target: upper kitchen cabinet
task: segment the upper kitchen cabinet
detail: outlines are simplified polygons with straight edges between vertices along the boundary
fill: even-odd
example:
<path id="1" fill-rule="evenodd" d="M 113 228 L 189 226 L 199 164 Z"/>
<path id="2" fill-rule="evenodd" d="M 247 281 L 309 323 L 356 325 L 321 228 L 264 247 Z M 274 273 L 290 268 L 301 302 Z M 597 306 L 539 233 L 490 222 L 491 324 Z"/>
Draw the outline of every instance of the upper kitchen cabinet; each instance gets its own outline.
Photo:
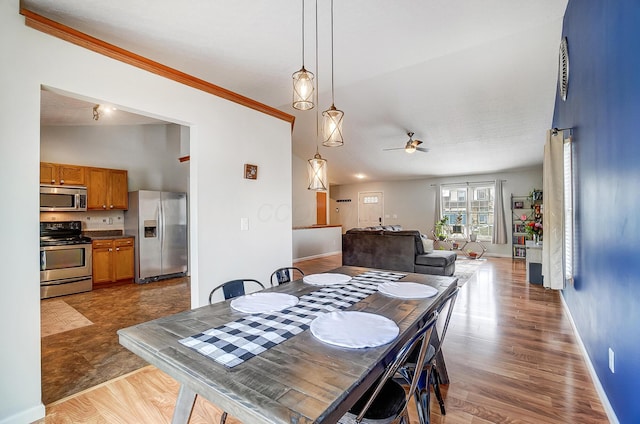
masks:
<path id="1" fill-rule="evenodd" d="M 128 209 L 128 186 L 127 181 L 128 175 L 126 170 L 121 170 L 101 168 L 86 168 L 87 188 L 87 210 L 124 210 Z"/>
<path id="2" fill-rule="evenodd" d="M 83 186 L 86 184 L 85 171 L 85 167 L 75 165 L 59 164 L 56 163 L 40 162 L 40 184 L 69 185 Z"/>

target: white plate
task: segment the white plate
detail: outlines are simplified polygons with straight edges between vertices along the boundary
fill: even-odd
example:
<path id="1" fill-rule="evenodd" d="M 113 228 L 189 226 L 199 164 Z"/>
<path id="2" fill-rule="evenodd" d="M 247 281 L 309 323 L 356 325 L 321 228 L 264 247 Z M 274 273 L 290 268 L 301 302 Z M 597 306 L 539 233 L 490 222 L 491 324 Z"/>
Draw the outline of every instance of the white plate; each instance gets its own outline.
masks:
<path id="1" fill-rule="evenodd" d="M 394 340 L 399 334 L 399 328 L 393 321 L 385 317 L 374 314 L 356 311 L 334 311 L 319 316 L 311 322 L 310 329 L 313 336 L 323 342 L 333 345 L 350 348 L 356 348 L 377 347 L 388 343 Z"/>
<path id="2" fill-rule="evenodd" d="M 322 286 L 339 284 L 343 284 L 349 282 L 352 278 L 351 276 L 343 274 L 335 273 L 322 273 L 318 274 L 314 274 L 303 276 L 303 282 L 308 284 Z"/>
<path id="3" fill-rule="evenodd" d="M 298 297 L 282 293 L 266 293 L 258 292 L 233 299 L 230 304 L 233 309 L 241 312 L 254 314 L 255 313 L 262 313 L 279 311 L 296 305 L 299 301 Z"/>
<path id="4" fill-rule="evenodd" d="M 436 288 L 426 285 L 413 282 L 387 282 L 379 285 L 378 288 L 379 292 L 386 295 L 398 298 L 407 299 L 416 299 L 432 297 L 439 293 Z"/>

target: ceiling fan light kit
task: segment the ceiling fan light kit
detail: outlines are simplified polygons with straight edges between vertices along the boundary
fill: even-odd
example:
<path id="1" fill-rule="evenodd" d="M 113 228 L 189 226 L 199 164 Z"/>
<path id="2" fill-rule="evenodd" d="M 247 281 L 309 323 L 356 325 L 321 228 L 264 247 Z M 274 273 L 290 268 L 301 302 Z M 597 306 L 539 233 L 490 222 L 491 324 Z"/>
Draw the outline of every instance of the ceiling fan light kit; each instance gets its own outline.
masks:
<path id="1" fill-rule="evenodd" d="M 415 153 L 416 151 L 427 152 L 430 150 L 426 148 L 418 147 L 418 146 L 423 143 L 421 140 L 415 140 L 412 138 L 414 134 L 413 132 L 406 132 L 410 139 L 406 143 L 404 147 L 383 149 L 384 151 L 397 150 L 404 150 L 406 153 L 411 154 Z"/>
<path id="2" fill-rule="evenodd" d="M 411 154 L 415 153 L 417 147 L 410 143 L 406 143 L 408 144 L 405 147 L 405 152 Z"/>

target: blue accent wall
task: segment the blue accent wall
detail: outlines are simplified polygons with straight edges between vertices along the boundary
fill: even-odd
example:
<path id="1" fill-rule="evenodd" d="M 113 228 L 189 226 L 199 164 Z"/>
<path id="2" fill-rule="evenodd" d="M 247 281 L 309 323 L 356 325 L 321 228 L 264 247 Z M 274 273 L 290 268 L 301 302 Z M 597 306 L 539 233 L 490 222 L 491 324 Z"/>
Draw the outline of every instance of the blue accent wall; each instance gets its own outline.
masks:
<path id="1" fill-rule="evenodd" d="M 567 101 L 556 98 L 554 128 L 572 127 L 574 138 L 574 163 L 576 179 L 575 209 L 576 213 L 576 262 L 575 282 L 564 290 L 563 294 L 599 379 L 618 418 L 621 423 L 640 423 L 640 110 L 640 0 L 570 0 L 565 14 L 563 32 L 568 41 L 570 63 Z M 615 351 L 615 373 L 611 373 L 608 366 L 608 347 Z"/>

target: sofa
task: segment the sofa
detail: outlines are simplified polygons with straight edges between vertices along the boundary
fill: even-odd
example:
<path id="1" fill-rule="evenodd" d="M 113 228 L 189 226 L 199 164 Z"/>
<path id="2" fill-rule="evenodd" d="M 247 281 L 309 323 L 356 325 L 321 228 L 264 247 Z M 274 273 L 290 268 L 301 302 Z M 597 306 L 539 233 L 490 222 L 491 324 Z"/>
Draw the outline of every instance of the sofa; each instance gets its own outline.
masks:
<path id="1" fill-rule="evenodd" d="M 381 227 L 355 228 L 347 231 L 342 237 L 342 261 L 343 265 L 359 266 L 372 268 L 448 276 L 452 276 L 455 271 L 456 252 L 445 250 L 437 250 L 425 251 L 425 243 L 419 231 L 415 230 L 403 230 L 397 226 L 391 227 Z"/>

